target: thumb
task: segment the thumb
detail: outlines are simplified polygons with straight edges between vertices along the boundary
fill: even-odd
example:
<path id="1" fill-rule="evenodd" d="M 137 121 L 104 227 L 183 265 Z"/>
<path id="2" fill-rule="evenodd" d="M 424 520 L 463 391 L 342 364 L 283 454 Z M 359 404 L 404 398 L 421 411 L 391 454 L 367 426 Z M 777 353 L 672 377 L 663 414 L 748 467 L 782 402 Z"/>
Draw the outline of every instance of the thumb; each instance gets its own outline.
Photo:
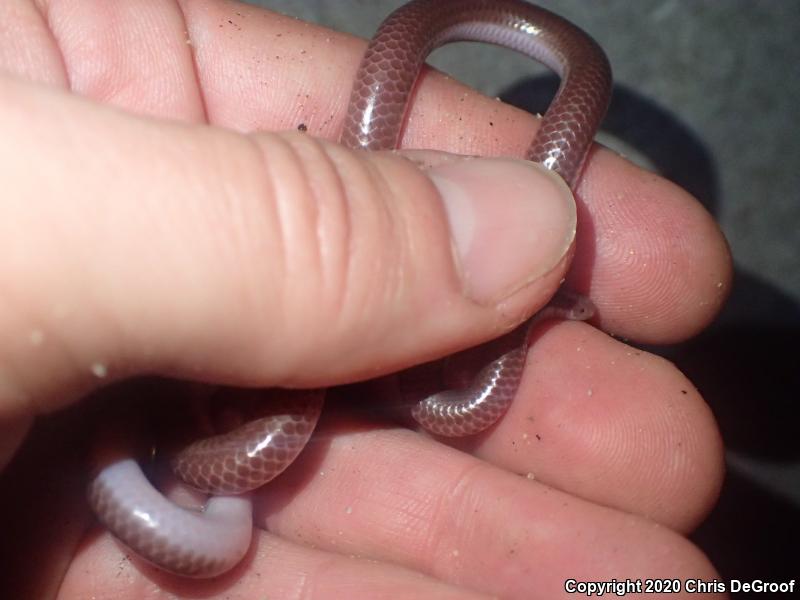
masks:
<path id="1" fill-rule="evenodd" d="M 559 178 L 532 164 L 510 159 L 478 159 L 431 153 L 360 153 L 299 133 L 245 135 L 214 128 L 147 119 L 118 112 L 54 90 L 8 81 L 0 84 L 0 178 L 6 183 L 0 218 L 1 341 L 0 385 L 8 398 L 4 414 L 47 411 L 105 381 L 144 372 L 241 385 L 315 386 L 332 384 L 383 373 L 497 336 L 520 322 L 543 303 L 562 278 L 575 232 L 575 207 L 570 192 Z"/>

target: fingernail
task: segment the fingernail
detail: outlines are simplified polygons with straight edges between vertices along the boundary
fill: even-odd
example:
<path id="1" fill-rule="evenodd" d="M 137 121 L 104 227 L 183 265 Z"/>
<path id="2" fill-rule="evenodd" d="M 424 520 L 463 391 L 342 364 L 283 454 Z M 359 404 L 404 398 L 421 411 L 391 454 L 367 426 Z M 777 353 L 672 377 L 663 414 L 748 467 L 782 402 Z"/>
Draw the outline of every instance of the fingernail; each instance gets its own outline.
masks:
<path id="1" fill-rule="evenodd" d="M 572 194 L 561 178 L 537 164 L 520 160 L 508 159 L 466 158 L 439 164 L 430 168 L 427 173 L 440 193 L 447 212 L 456 261 L 463 282 L 465 294 L 477 303 L 490 304 L 506 299 L 556 267 L 570 247 L 575 235 L 576 215 Z"/>

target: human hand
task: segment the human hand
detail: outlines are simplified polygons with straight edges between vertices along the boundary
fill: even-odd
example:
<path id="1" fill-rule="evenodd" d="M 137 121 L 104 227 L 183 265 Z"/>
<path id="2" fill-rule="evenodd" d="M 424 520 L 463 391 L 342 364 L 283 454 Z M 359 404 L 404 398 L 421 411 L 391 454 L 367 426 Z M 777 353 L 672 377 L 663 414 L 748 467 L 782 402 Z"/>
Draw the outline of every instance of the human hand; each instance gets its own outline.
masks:
<path id="1" fill-rule="evenodd" d="M 397 155 L 363 156 L 297 133 L 245 135 L 233 132 L 295 129 L 302 123 L 311 135 L 335 140 L 362 45 L 348 37 L 226 2 L 115 6 L 112 13 L 84 3 L 52 3 L 43 19 L 21 17 L 3 42 L 5 69 L 49 88 L 3 78 L 0 110 L 5 194 L 0 221 L 0 276 L 3 283 L 4 439 L 19 439 L 33 416 L 59 409 L 110 379 L 151 372 L 236 385 L 332 385 L 390 371 L 491 338 L 527 317 L 559 283 L 571 251 L 572 205 L 561 186 L 532 167 L 509 161 L 473 161 L 441 167 L 463 186 L 469 176 L 507 202 L 502 211 L 486 193 L 469 205 L 483 221 L 502 219 L 503 234 L 487 229 L 470 238 L 454 216 L 466 200 L 445 198 L 446 210 L 427 174 Z M 138 597 L 154 583 L 168 591 L 284 597 L 293 594 L 369 597 L 390 589 L 392 597 L 554 596 L 568 577 L 714 577 L 702 554 L 680 537 L 701 519 L 715 498 L 721 477 L 721 448 L 713 419 L 695 389 L 670 365 L 578 322 L 539 329 L 518 398 L 502 422 L 462 453 L 408 430 L 355 427 L 352 420 L 330 415 L 321 430 L 328 447 L 310 447 L 288 473 L 258 495 L 260 532 L 246 564 L 218 582 L 186 582 L 122 561 L 123 550 L 106 535 L 89 537 L 70 558 L 60 596 Z M 578 249 L 569 278 L 572 288 L 590 290 L 603 328 L 625 338 L 662 343 L 690 337 L 712 319 L 730 284 L 730 263 L 720 232 L 697 203 L 672 185 L 601 149 L 593 154 L 578 192 Z M 420 87 L 403 144 L 469 154 L 520 155 L 536 131 L 533 118 L 429 73 Z M 520 181 L 527 185 L 524 202 L 514 204 Z M 66 94 L 67 85 L 90 101 Z"/>

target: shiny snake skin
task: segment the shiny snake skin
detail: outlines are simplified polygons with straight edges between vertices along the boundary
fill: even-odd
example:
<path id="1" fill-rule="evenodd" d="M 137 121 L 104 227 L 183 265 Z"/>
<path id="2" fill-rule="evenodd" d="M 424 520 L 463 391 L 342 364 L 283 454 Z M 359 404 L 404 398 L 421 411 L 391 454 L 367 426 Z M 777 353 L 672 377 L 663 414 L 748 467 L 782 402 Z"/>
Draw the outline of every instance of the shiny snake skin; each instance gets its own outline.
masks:
<path id="1" fill-rule="evenodd" d="M 572 188 L 575 184 L 610 97 L 611 76 L 607 59 L 597 44 L 578 28 L 554 14 L 518 0 L 415 0 L 397 10 L 383 23 L 367 49 L 355 80 L 341 141 L 353 149 L 381 150 L 397 148 L 414 84 L 427 55 L 438 46 L 454 41 L 482 41 L 512 48 L 542 62 L 561 75 L 561 84 L 525 157 L 559 173 Z M 89 502 L 101 522 L 138 555 L 164 570 L 188 577 L 212 577 L 228 571 L 241 560 L 249 548 L 252 531 L 251 501 L 248 493 L 281 473 L 305 446 L 315 426 L 322 406 L 323 390 L 286 392 L 281 402 L 268 402 L 268 413 L 228 433 L 195 442 L 176 454 L 172 462 L 176 474 L 189 485 L 212 495 L 202 512 L 180 507 L 165 498 L 148 482 L 138 464 L 128 456 L 111 455 L 101 458 L 88 492 Z M 527 351 L 527 332 L 519 346 L 487 365 L 466 389 L 442 391 L 423 400 L 411 410 L 414 417 L 427 431 L 446 436 L 470 435 L 488 428 L 505 412 L 520 383 Z M 563 290 L 530 323 L 546 318 L 588 319 L 595 310 L 588 300 Z"/>
<path id="2" fill-rule="evenodd" d="M 460 437 L 477 434 L 491 426 L 505 413 L 514 397 L 521 381 L 527 355 L 527 334 L 534 324 L 547 319 L 588 320 L 594 315 L 595 308 L 589 299 L 562 288 L 553 298 L 548 305 L 533 316 L 522 328 L 522 340 L 519 345 L 484 366 L 466 387 L 449 389 L 427 396 L 412 406 L 411 415 L 424 428 L 434 434 L 446 437 Z"/>

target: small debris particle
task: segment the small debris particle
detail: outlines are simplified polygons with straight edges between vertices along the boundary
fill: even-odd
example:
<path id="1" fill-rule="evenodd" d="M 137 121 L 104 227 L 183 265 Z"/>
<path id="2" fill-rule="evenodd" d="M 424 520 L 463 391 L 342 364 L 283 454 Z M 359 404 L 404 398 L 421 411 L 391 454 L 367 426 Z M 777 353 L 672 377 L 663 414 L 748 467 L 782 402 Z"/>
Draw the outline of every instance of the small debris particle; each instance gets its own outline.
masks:
<path id="1" fill-rule="evenodd" d="M 688 391 L 684 389 L 682 389 L 681 392 L 683 395 L 687 395 L 688 393 Z"/>
<path id="2" fill-rule="evenodd" d="M 29 334 L 28 338 L 31 345 L 36 346 L 41 345 L 44 340 L 44 333 L 38 329 L 33 329 Z"/>
<path id="3" fill-rule="evenodd" d="M 543 440 L 542 439 L 541 435 L 539 434 L 535 434 L 536 439 L 539 441 Z"/>
<path id="4" fill-rule="evenodd" d="M 533 472 L 529 472 L 525 475 L 527 479 L 532 481 L 535 480 L 535 475 Z"/>
<path id="5" fill-rule="evenodd" d="M 108 373 L 107 366 L 103 363 L 97 362 L 91 365 L 91 370 L 92 374 L 96 377 L 101 379 L 106 377 Z"/>
<path id="6" fill-rule="evenodd" d="M 307 132 L 307 126 L 305 123 L 301 123 L 297 126 L 297 130 L 304 133 Z"/>

